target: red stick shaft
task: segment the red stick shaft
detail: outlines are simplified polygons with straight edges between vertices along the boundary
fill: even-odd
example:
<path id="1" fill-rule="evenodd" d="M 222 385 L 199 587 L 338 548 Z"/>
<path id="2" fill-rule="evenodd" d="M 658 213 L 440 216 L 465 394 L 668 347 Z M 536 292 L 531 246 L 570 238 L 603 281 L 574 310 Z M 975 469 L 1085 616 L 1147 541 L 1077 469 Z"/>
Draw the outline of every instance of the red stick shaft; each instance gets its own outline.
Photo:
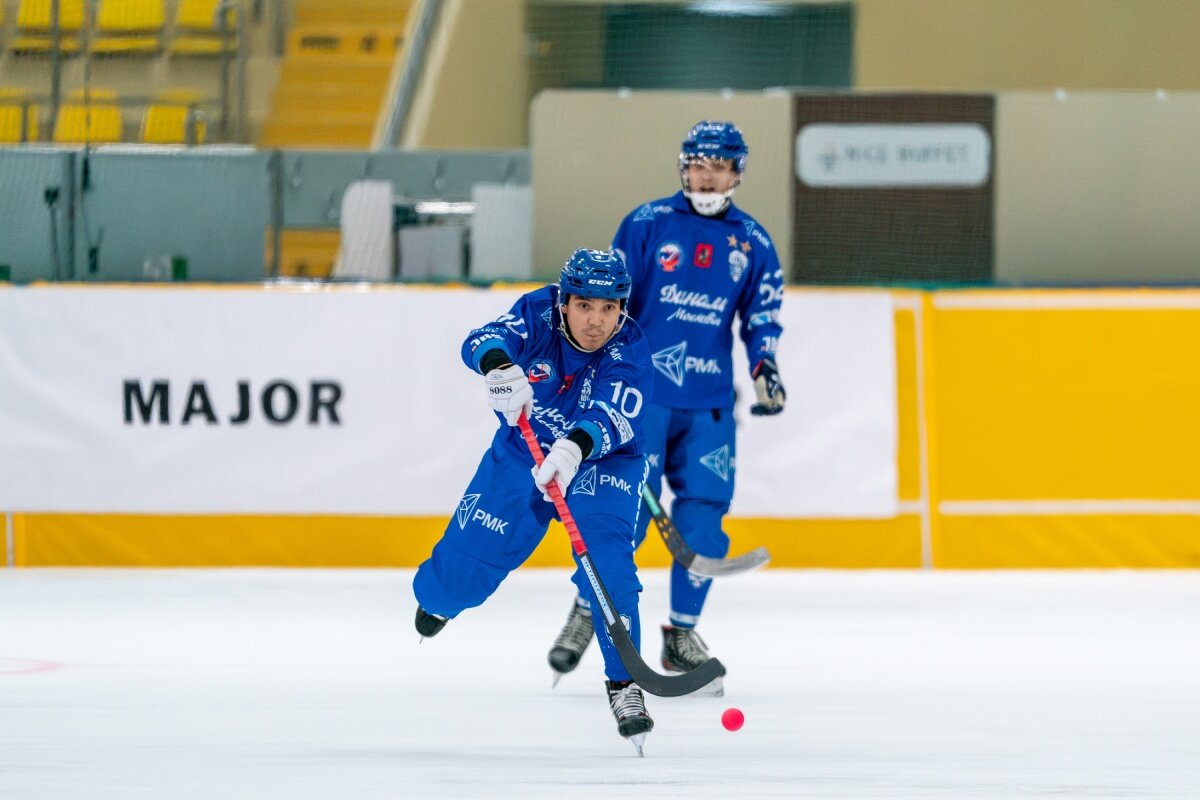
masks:
<path id="1" fill-rule="evenodd" d="M 570 510 L 555 480 L 551 480 L 548 486 L 548 492 L 551 497 L 570 538 L 575 554 L 582 556 L 587 549 Z M 519 426 L 524 439 L 536 464 L 540 466 L 544 459 L 544 455 L 528 420 L 523 412 L 519 419 Z"/>

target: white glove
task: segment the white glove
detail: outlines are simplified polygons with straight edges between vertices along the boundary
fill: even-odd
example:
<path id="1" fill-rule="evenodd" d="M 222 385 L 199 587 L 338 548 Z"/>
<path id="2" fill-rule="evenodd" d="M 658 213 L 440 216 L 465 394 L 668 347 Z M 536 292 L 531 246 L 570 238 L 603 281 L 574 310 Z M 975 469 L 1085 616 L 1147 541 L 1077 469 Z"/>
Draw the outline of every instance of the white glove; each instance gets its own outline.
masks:
<path id="1" fill-rule="evenodd" d="M 566 438 L 559 438 L 554 443 L 540 466 L 534 468 L 533 472 L 535 485 L 542 491 L 544 501 L 553 502 L 547 487 L 552 479 L 556 482 L 562 495 L 566 496 L 567 488 L 574 477 L 582 460 L 582 452 L 578 445 Z"/>
<path id="2" fill-rule="evenodd" d="M 516 426 L 523 411 L 528 418 L 533 412 L 533 390 L 522 368 L 515 364 L 501 369 L 494 369 L 486 374 L 485 383 L 489 401 L 492 408 L 504 415 L 508 426 Z"/>

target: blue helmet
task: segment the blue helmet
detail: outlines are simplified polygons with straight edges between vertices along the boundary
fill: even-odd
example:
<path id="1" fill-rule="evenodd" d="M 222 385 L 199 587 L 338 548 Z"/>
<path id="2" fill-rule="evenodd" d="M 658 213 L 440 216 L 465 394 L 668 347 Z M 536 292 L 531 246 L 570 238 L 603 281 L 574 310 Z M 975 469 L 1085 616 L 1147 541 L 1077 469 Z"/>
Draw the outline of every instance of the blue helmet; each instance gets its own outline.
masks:
<path id="1" fill-rule="evenodd" d="M 739 129 L 730 122 L 701 121 L 693 126 L 682 143 L 679 158 L 679 166 L 681 171 L 685 170 L 689 161 L 695 158 L 715 158 L 731 160 L 735 170 L 739 174 L 743 172 L 748 154 L 748 148 Z"/>
<path id="2" fill-rule="evenodd" d="M 568 295 L 616 300 L 629 300 L 632 280 L 621 253 L 612 250 L 602 251 L 582 248 L 575 251 L 564 265 L 560 273 L 560 303 L 565 304 Z"/>

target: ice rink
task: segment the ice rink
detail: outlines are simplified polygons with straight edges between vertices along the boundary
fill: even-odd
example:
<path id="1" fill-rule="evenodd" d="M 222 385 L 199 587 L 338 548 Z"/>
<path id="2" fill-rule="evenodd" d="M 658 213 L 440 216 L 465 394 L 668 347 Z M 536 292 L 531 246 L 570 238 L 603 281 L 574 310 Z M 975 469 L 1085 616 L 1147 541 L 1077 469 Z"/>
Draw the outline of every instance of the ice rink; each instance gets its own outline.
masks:
<path id="1" fill-rule="evenodd" d="M 771 570 L 722 580 L 714 589 L 700 631 L 729 668 L 726 698 L 647 699 L 656 724 L 642 759 L 618 736 L 603 694 L 600 652 L 593 644 L 580 668 L 552 690 L 545 654 L 568 610 L 572 589 L 563 570 L 516 572 L 485 607 L 464 613 L 436 638 L 417 645 L 410 570 L 305 571 L 269 570 L 8 570 L 0 571 L 0 799 L 17 800 L 104 798 L 531 798 L 1162 797 L 1200 798 L 1200 574 L 1193 572 L 845 572 Z M 643 650 L 655 666 L 666 605 L 666 572 L 644 571 Z M 725 732 L 718 719 L 729 705 L 744 709 L 747 724 L 739 733 Z"/>

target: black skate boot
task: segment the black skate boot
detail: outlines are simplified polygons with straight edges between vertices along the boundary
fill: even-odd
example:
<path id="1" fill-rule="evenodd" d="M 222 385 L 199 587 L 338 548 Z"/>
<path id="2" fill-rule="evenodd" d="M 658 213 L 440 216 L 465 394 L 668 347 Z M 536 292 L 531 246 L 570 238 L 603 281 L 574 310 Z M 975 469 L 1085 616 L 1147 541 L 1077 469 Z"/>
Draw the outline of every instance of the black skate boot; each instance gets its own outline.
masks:
<path id="1" fill-rule="evenodd" d="M 704 642 L 694 629 L 680 628 L 664 624 L 662 628 L 663 637 L 662 664 L 664 669 L 670 672 L 687 672 L 712 659 Z M 694 693 L 703 695 L 723 696 L 723 676 L 720 676 Z"/>
<path id="2" fill-rule="evenodd" d="M 581 606 L 576 602 L 572 606 L 566 622 L 548 655 L 548 661 L 555 673 L 554 686 L 563 675 L 572 671 L 576 668 L 584 652 L 593 638 L 594 629 L 591 611 Z"/>
<path id="3" fill-rule="evenodd" d="M 448 620 L 447 618 L 427 613 L 423 608 L 418 607 L 415 618 L 415 626 L 417 631 L 422 637 L 429 638 L 434 636 L 442 630 Z"/>
<path id="4" fill-rule="evenodd" d="M 610 707 L 617 722 L 619 734 L 630 741 L 638 752 L 639 757 L 643 756 L 643 745 L 646 735 L 654 728 L 654 723 L 647 712 L 642 690 L 633 681 L 605 681 Z"/>

